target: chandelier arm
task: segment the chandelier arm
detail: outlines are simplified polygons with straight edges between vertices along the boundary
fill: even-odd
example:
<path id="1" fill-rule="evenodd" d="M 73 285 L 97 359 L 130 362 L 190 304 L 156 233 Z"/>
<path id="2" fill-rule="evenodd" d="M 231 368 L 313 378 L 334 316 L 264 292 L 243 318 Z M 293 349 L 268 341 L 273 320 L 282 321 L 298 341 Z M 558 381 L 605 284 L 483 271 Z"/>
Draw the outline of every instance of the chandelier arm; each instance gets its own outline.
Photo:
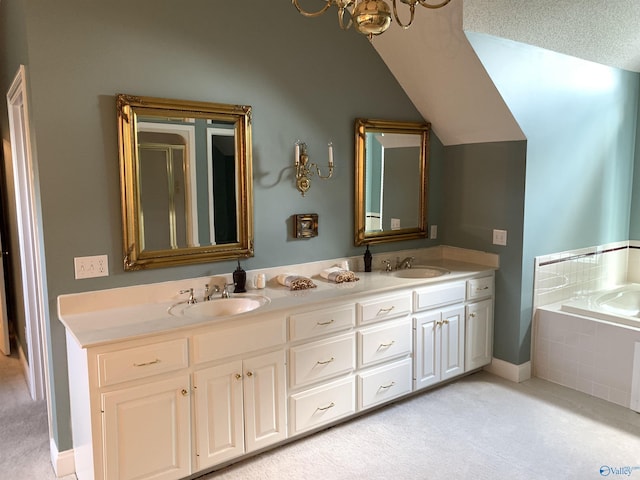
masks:
<path id="1" fill-rule="evenodd" d="M 342 30 L 347 30 L 351 27 L 353 22 L 353 18 L 351 12 L 345 7 L 339 7 L 338 12 L 339 25 Z M 345 27 L 344 21 L 344 17 L 346 11 L 349 17 L 349 20 Z"/>
<path id="2" fill-rule="evenodd" d="M 418 0 L 419 4 L 424 7 L 431 9 L 437 9 L 446 6 L 452 0 L 445 0 L 439 4 L 433 5 L 428 3 L 424 0 Z"/>
<path id="3" fill-rule="evenodd" d="M 407 24 L 403 24 L 398 15 L 396 0 L 393 0 L 392 5 L 393 3 L 393 11 L 394 17 L 399 26 L 400 26 L 404 29 L 408 29 L 411 25 L 414 19 L 415 13 L 415 3 L 410 5 L 410 19 L 408 23 Z M 451 0 L 446 0 L 449 1 Z"/>
<path id="4" fill-rule="evenodd" d="M 299 13 L 300 13 L 304 16 L 309 17 L 317 17 L 321 15 L 329 9 L 332 5 L 332 0 L 325 0 L 326 2 L 325 6 L 320 10 L 316 12 L 307 12 L 299 5 L 298 0 L 292 0 L 292 4 L 295 6 Z"/>

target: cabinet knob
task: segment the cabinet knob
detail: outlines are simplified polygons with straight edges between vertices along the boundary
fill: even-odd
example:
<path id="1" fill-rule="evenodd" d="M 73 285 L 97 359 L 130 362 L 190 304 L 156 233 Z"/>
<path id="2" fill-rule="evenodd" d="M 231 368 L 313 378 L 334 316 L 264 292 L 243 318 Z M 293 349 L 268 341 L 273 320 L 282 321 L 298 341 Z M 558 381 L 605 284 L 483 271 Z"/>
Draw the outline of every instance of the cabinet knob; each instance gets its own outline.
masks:
<path id="1" fill-rule="evenodd" d="M 254 374 L 250 371 L 249 370 L 246 374 L 248 377 L 252 377 L 253 375 Z"/>
<path id="2" fill-rule="evenodd" d="M 472 313 L 469 314 L 469 317 L 473 318 L 477 315 L 476 314 L 472 312 Z"/>
<path id="3" fill-rule="evenodd" d="M 182 389 L 181 392 L 182 396 L 187 396 L 189 393 L 190 392 L 186 389 Z"/>
<path id="4" fill-rule="evenodd" d="M 442 324 L 449 324 L 449 320 L 448 319 L 444 319 L 442 322 Z"/>
<path id="5" fill-rule="evenodd" d="M 236 373 L 235 376 L 236 379 L 239 380 L 242 378 L 242 375 L 238 373 Z"/>

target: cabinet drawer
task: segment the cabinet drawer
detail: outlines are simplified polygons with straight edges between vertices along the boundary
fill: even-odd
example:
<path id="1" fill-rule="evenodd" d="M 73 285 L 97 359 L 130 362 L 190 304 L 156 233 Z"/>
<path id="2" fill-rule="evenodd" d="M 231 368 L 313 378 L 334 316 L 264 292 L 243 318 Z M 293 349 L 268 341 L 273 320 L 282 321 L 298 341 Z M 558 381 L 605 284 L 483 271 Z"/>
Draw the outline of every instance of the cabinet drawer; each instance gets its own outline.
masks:
<path id="1" fill-rule="evenodd" d="M 292 341 L 314 337 L 351 328 L 355 325 L 355 305 L 348 305 L 343 307 L 325 309 L 309 312 L 291 315 L 289 318 L 290 338 Z"/>
<path id="2" fill-rule="evenodd" d="M 289 404 L 291 421 L 290 430 L 291 435 L 325 424 L 342 417 L 355 413 L 356 385 L 354 376 L 349 378 L 311 389 L 291 396 Z"/>
<path id="3" fill-rule="evenodd" d="M 411 359 L 406 359 L 399 362 L 372 370 L 358 375 L 359 393 L 359 408 L 364 409 L 374 405 L 391 399 L 411 392 L 412 386 L 412 363 Z"/>
<path id="4" fill-rule="evenodd" d="M 485 277 L 476 279 L 472 279 L 467 281 L 467 300 L 475 299 L 479 298 L 493 295 L 494 287 L 494 276 Z"/>
<path id="5" fill-rule="evenodd" d="M 359 366 L 367 366 L 375 363 L 411 353 L 412 345 L 412 320 L 408 317 L 400 322 L 394 322 L 389 325 L 371 327 L 358 332 Z"/>
<path id="6" fill-rule="evenodd" d="M 215 328 L 208 332 L 194 335 L 193 340 L 193 356 L 195 364 L 207 362 L 284 344 L 286 340 L 286 322 L 284 318 L 276 317 L 261 319 L 249 324 Z"/>
<path id="7" fill-rule="evenodd" d="M 363 324 L 370 323 L 401 316 L 410 313 L 411 309 L 411 297 L 409 293 L 404 294 L 394 295 L 380 298 L 376 298 L 369 301 L 364 301 L 357 303 L 357 307 L 359 324 Z"/>
<path id="8" fill-rule="evenodd" d="M 420 311 L 427 310 L 438 307 L 465 301 L 466 286 L 464 282 L 450 284 L 436 285 L 414 291 L 414 311 Z"/>
<path id="9" fill-rule="evenodd" d="M 157 343 L 129 349 L 106 353 L 97 355 L 97 359 L 99 375 L 99 386 L 102 387 L 126 381 L 138 379 L 188 367 L 188 346 L 187 339 L 178 339 L 171 341 Z"/>
<path id="10" fill-rule="evenodd" d="M 290 353 L 291 384 L 293 388 L 336 376 L 342 374 L 351 372 L 355 367 L 355 338 L 353 332 L 344 335 L 291 348 Z"/>

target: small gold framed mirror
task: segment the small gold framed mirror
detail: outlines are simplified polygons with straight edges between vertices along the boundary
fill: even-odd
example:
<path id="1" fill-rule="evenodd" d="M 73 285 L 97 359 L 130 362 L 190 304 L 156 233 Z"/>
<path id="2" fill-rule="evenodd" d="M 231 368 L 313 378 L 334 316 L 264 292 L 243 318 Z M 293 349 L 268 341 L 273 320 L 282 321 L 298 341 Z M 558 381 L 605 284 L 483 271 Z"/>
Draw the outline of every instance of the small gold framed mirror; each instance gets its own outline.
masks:
<path id="1" fill-rule="evenodd" d="M 124 269 L 128 271 L 253 256 L 253 207 L 252 184 L 251 107 L 247 106 L 175 100 L 119 94 L 117 104 L 123 228 Z"/>
<path id="2" fill-rule="evenodd" d="M 382 243 L 427 237 L 427 203 L 430 124 L 366 119 L 359 118 L 355 123 L 355 245 Z"/>

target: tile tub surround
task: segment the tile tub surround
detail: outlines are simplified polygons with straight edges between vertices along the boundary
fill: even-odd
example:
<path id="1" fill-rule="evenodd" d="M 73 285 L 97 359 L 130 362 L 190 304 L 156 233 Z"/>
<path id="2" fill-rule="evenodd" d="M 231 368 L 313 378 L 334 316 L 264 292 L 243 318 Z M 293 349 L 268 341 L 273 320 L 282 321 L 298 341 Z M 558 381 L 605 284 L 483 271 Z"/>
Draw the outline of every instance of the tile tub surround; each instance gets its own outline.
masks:
<path id="1" fill-rule="evenodd" d="M 534 309 L 543 306 L 581 296 L 628 282 L 640 281 L 640 242 L 630 242 L 624 241 L 598 246 L 540 256 L 535 258 L 534 289 Z"/>
<path id="2" fill-rule="evenodd" d="M 633 376 L 640 376 L 640 359 L 634 357 L 635 344 L 640 341 L 640 329 L 615 324 L 560 311 L 562 304 L 573 299 L 586 297 L 593 293 L 627 283 L 640 283 L 640 241 L 625 241 L 537 257 L 535 261 L 534 308 L 532 343 L 533 375 L 629 408 L 637 401 L 637 394 L 633 389 Z"/>
<path id="3" fill-rule="evenodd" d="M 637 377 L 640 367 L 640 359 L 634 359 L 635 345 L 640 342 L 640 329 L 587 318 L 559 311 L 556 306 L 548 306 L 537 309 L 535 323 L 534 372 L 535 376 L 594 396 L 628 408 L 632 407 L 632 393 L 634 370 Z"/>
<path id="4" fill-rule="evenodd" d="M 379 270 L 369 273 L 363 273 L 362 257 L 349 257 L 249 271 L 247 277 L 249 286 L 256 273 L 265 273 L 267 280 L 267 288 L 260 290 L 247 289 L 248 293 L 266 295 L 272 302 L 256 311 L 262 314 L 277 310 L 315 303 L 328 302 L 353 295 L 378 292 L 425 283 L 436 283 L 465 277 L 479 270 L 499 268 L 499 257 L 494 254 L 443 246 L 429 248 L 374 254 L 374 270 L 380 268 L 383 258 L 394 262 L 396 258 L 415 257 L 415 265 L 426 264 L 443 267 L 452 270 L 450 274 L 430 279 L 404 279 Z M 58 297 L 58 317 L 80 345 L 86 347 L 193 326 L 202 321 L 186 317 L 176 317 L 167 313 L 168 308 L 187 297 L 179 291 L 192 288 L 197 299 L 202 298 L 205 284 L 232 283 L 232 273 L 214 276 L 63 295 Z M 361 281 L 345 284 L 335 284 L 322 279 L 319 274 L 323 269 L 348 260 L 351 269 L 357 271 Z M 275 277 L 283 273 L 292 273 L 311 277 L 317 285 L 315 289 L 293 292 L 277 283 Z M 253 315 L 250 311 L 242 317 Z"/>

